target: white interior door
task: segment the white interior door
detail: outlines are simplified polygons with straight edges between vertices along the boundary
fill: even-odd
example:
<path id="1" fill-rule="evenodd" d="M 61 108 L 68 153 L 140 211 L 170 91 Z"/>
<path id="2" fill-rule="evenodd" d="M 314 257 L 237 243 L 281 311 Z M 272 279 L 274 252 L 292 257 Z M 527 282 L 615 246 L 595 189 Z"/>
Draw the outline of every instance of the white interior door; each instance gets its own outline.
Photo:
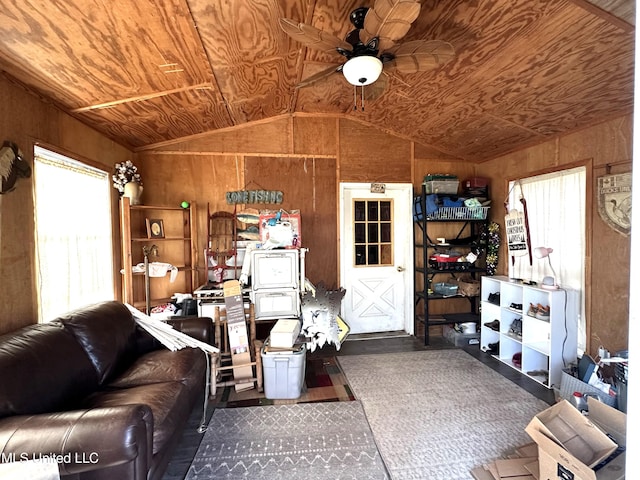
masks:
<path id="1" fill-rule="evenodd" d="M 340 209 L 341 213 L 340 230 L 340 283 L 346 290 L 342 305 L 342 316 L 351 329 L 351 333 L 366 333 L 403 330 L 413 335 L 413 289 L 411 283 L 413 271 L 412 209 L 413 189 L 411 184 L 385 184 L 385 193 L 371 193 L 371 184 L 341 183 L 340 188 Z"/>

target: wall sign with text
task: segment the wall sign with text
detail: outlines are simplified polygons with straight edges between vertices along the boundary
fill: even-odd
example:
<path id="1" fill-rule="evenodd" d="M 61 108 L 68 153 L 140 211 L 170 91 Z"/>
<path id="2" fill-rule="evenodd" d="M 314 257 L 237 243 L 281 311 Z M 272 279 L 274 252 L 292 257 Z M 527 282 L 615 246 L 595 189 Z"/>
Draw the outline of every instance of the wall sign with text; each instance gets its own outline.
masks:
<path id="1" fill-rule="evenodd" d="M 505 228 L 508 246 L 508 250 L 510 255 L 515 257 L 528 255 L 528 247 L 526 226 L 524 213 L 513 208 L 505 217 Z"/>
<path id="2" fill-rule="evenodd" d="M 279 191 L 255 190 L 244 190 L 238 191 L 226 192 L 226 200 L 227 204 L 281 204 L 283 201 L 283 192 Z"/>

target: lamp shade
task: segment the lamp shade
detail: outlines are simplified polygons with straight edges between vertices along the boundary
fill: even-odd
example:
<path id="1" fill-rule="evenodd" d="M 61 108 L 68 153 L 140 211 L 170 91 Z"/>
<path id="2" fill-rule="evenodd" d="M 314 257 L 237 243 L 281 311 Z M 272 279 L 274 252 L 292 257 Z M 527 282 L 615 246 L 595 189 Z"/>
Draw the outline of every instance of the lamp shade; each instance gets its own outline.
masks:
<path id="1" fill-rule="evenodd" d="M 534 255 L 538 258 L 544 258 L 549 256 L 553 251 L 553 249 L 548 247 L 538 247 L 534 249 Z"/>
<path id="2" fill-rule="evenodd" d="M 381 60 L 374 56 L 363 55 L 349 59 L 343 66 L 342 71 L 345 78 L 350 84 L 357 86 L 363 86 L 368 85 L 376 81 L 379 77 L 382 71 L 382 64 Z"/>

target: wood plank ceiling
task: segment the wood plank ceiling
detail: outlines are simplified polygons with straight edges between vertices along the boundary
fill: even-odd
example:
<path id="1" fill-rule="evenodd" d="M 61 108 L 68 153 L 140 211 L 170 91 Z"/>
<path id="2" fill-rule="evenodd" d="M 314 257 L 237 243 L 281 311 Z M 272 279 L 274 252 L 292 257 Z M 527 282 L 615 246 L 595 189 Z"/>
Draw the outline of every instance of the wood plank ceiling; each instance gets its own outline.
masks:
<path id="1" fill-rule="evenodd" d="M 296 89 L 295 84 L 330 65 L 344 63 L 341 56 L 305 48 L 286 37 L 277 24 L 281 16 L 303 22 L 342 38 L 351 30 L 348 14 L 364 0 L 91 0 L 1 0 L 0 27 L 0 67 L 8 78 L 30 87 L 66 111 L 124 145 L 139 149 L 209 131 L 232 127 L 285 114 L 304 112 L 338 115 L 375 125 L 451 156 L 470 161 L 481 161 L 632 111 L 634 66 L 634 2 L 627 0 L 423 0 L 420 15 L 400 43 L 420 39 L 442 39 L 455 45 L 456 59 L 432 71 L 415 74 L 386 73 L 387 87 L 382 95 L 354 112 L 354 90 L 338 72 L 308 88 Z"/>

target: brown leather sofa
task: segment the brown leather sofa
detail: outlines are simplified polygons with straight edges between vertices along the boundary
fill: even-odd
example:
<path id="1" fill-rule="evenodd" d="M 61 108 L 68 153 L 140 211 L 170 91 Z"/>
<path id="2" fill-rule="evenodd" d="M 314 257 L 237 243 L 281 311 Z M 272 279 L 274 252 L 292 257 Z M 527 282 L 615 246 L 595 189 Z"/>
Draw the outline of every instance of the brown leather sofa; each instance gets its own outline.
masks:
<path id="1" fill-rule="evenodd" d="M 163 474 L 196 401 L 205 399 L 206 355 L 199 349 L 188 348 L 173 352 L 165 348 L 138 326 L 126 306 L 117 302 L 104 302 L 74 311 L 49 323 L 32 325 L 0 337 L 0 462 L 36 459 L 54 459 L 59 465 L 61 478 L 89 480 L 160 479 Z M 190 317 L 173 321 L 174 328 L 210 344 L 212 334 L 210 319 Z"/>

